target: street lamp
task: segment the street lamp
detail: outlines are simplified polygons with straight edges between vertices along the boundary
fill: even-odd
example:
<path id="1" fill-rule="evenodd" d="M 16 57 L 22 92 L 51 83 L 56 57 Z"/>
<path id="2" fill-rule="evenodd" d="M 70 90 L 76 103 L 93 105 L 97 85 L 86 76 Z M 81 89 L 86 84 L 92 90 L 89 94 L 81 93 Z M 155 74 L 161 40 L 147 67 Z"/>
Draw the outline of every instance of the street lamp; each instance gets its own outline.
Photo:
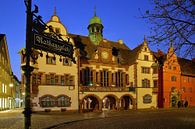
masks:
<path id="1" fill-rule="evenodd" d="M 8 85 L 12 88 L 13 87 L 13 83 L 11 83 Z"/>

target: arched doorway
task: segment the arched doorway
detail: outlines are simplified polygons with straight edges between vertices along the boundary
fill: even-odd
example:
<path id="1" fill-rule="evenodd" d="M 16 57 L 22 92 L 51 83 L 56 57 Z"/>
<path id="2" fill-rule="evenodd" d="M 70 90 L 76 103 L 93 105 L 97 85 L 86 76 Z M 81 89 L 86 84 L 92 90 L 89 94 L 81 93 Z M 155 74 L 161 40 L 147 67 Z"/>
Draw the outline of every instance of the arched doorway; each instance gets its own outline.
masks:
<path id="1" fill-rule="evenodd" d="M 170 97 L 171 101 L 170 100 L 171 104 L 171 107 L 177 107 L 179 101 L 179 103 L 180 103 L 178 95 L 174 93 L 172 93 Z"/>
<path id="2" fill-rule="evenodd" d="M 113 110 L 117 109 L 117 101 L 115 96 L 107 95 L 109 96 L 105 96 L 102 101 L 102 106 L 103 110 Z"/>
<path id="3" fill-rule="evenodd" d="M 121 97 L 120 102 L 121 108 L 125 110 L 132 109 L 133 109 L 133 101 L 132 97 L 129 96 L 129 95 L 125 95 Z"/>
<path id="4" fill-rule="evenodd" d="M 86 111 L 90 111 L 99 110 L 99 101 L 97 97 L 93 95 L 89 95 L 85 97 L 84 97 L 82 101 L 82 110 Z"/>

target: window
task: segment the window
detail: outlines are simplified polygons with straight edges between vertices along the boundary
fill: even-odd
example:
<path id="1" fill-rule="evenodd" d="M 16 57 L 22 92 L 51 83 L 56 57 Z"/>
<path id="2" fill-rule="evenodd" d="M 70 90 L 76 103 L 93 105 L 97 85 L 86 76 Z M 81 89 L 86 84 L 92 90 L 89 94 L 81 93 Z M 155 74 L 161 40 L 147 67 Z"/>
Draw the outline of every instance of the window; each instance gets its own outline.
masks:
<path id="1" fill-rule="evenodd" d="M 169 69 L 171 69 L 171 66 L 169 66 Z"/>
<path id="2" fill-rule="evenodd" d="M 192 93 L 192 87 L 189 87 L 189 92 Z"/>
<path id="3" fill-rule="evenodd" d="M 5 84 L 3 82 L 2 87 L 2 93 L 6 93 L 7 92 L 7 88 Z"/>
<path id="4" fill-rule="evenodd" d="M 46 64 L 56 64 L 56 61 L 54 57 L 47 57 L 46 60 Z"/>
<path id="5" fill-rule="evenodd" d="M 55 78 L 54 74 L 51 74 L 50 77 L 50 83 L 51 85 L 55 85 Z"/>
<path id="6" fill-rule="evenodd" d="M 156 88 L 158 87 L 158 80 L 153 80 L 153 87 Z"/>
<path id="7" fill-rule="evenodd" d="M 149 60 L 149 56 L 148 55 L 144 55 L 144 60 L 147 61 Z"/>
<path id="8" fill-rule="evenodd" d="M 60 34 L 60 28 L 55 28 L 55 32 L 58 34 Z"/>
<path id="9" fill-rule="evenodd" d="M 93 85 L 93 73 L 91 69 L 87 67 L 84 71 L 84 85 L 88 86 Z"/>
<path id="10" fill-rule="evenodd" d="M 109 81 L 108 83 L 109 77 L 108 78 L 109 74 L 108 70 L 102 70 L 104 71 L 100 71 L 100 75 L 101 85 L 102 86 L 106 87 L 110 85 L 108 85 Z"/>
<path id="11" fill-rule="evenodd" d="M 148 67 L 142 67 L 142 73 L 144 73 L 149 74 L 150 72 L 150 68 Z"/>
<path id="12" fill-rule="evenodd" d="M 130 86 L 133 87 L 133 82 L 130 82 Z"/>
<path id="13" fill-rule="evenodd" d="M 41 103 L 41 107 L 54 107 L 55 105 L 55 98 L 52 96 L 45 96 L 41 98 L 40 99 Z"/>
<path id="14" fill-rule="evenodd" d="M 32 83 L 33 85 L 37 85 L 41 84 L 41 75 L 39 74 L 32 74 Z"/>
<path id="15" fill-rule="evenodd" d="M 153 74 L 157 74 L 158 73 L 158 69 L 159 68 L 155 67 L 153 69 Z"/>
<path id="16" fill-rule="evenodd" d="M 64 58 L 63 61 L 63 65 L 67 66 L 71 66 L 72 64 L 71 60 L 68 58 Z"/>
<path id="17" fill-rule="evenodd" d="M 59 84 L 59 76 L 56 75 L 55 78 L 55 84 Z"/>
<path id="18" fill-rule="evenodd" d="M 174 92 L 176 88 L 177 87 L 172 86 L 174 87 L 171 87 L 171 92 Z"/>
<path id="19" fill-rule="evenodd" d="M 115 77 L 116 87 L 120 87 L 124 86 L 123 83 L 123 79 L 126 79 L 124 78 L 123 77 L 124 73 L 121 71 L 119 71 L 115 73 Z"/>
<path id="20" fill-rule="evenodd" d="M 65 80 L 64 76 L 61 76 L 61 85 L 65 85 Z"/>
<path id="21" fill-rule="evenodd" d="M 186 92 L 186 89 L 184 85 L 182 88 L 183 93 L 184 92 Z"/>
<path id="22" fill-rule="evenodd" d="M 129 85 L 129 76 L 130 75 L 126 74 L 126 85 Z"/>
<path id="23" fill-rule="evenodd" d="M 182 77 L 184 78 L 184 82 L 186 82 L 186 76 Z"/>
<path id="24" fill-rule="evenodd" d="M 144 51 L 147 51 L 147 48 L 145 46 Z"/>
<path id="25" fill-rule="evenodd" d="M 171 81 L 176 81 L 176 76 L 171 76 Z"/>
<path id="26" fill-rule="evenodd" d="M 50 75 L 46 75 L 46 84 L 50 84 Z"/>
<path id="27" fill-rule="evenodd" d="M 71 97 L 65 96 L 59 96 L 57 99 L 57 106 L 60 107 L 69 107 L 71 105 L 70 98 Z"/>
<path id="28" fill-rule="evenodd" d="M 188 77 L 188 82 L 190 82 L 190 77 Z"/>
<path id="29" fill-rule="evenodd" d="M 143 79 L 142 82 L 142 87 L 146 87 L 144 88 L 149 87 L 150 87 L 150 80 L 146 79 Z"/>
<path id="30" fill-rule="evenodd" d="M 75 81 L 74 76 L 70 76 L 69 83 L 69 85 L 74 86 L 75 85 Z"/>
<path id="31" fill-rule="evenodd" d="M 173 67 L 173 70 L 176 70 L 176 67 Z"/>

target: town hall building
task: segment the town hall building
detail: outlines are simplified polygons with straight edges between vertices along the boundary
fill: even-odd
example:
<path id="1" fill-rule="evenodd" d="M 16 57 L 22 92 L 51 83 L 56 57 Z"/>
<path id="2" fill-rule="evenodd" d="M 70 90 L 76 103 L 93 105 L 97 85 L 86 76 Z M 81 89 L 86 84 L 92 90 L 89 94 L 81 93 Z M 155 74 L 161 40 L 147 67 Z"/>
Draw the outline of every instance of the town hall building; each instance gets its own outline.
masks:
<path id="1" fill-rule="evenodd" d="M 53 15 L 46 25 L 51 26 L 53 32 L 48 29 L 44 33 L 55 33 L 60 34 L 63 40 L 67 41 L 74 46 L 74 51 L 73 55 L 76 63 L 73 63 L 71 59 L 67 57 L 63 57 L 52 53 L 35 49 L 33 52 L 39 56 L 35 63 L 31 62 L 31 65 L 36 69 L 32 72 L 31 83 L 31 96 L 32 110 L 35 111 L 78 111 L 76 110 L 85 111 L 120 110 L 140 109 L 147 108 L 157 108 L 158 84 L 158 65 L 156 60 L 153 55 L 153 53 L 148 46 L 146 38 L 144 37 L 143 42 L 137 47 L 131 50 L 122 40 L 114 41 L 108 40 L 103 37 L 103 31 L 104 27 L 100 18 L 94 12 L 94 16 L 90 19 L 88 27 L 88 36 L 84 36 L 79 34 L 70 34 L 67 29 L 61 22 L 55 11 Z M 25 49 L 21 49 L 20 52 L 22 61 L 21 65 L 25 65 Z M 22 73 L 22 82 L 24 85 L 24 73 Z"/>

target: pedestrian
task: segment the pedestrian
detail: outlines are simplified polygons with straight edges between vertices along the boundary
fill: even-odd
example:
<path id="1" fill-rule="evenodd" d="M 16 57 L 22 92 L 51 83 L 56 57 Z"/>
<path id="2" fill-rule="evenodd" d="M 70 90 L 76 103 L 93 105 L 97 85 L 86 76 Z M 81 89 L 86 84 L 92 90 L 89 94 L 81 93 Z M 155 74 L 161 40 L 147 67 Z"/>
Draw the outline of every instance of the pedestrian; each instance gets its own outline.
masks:
<path id="1" fill-rule="evenodd" d="M 181 106 L 181 101 L 178 101 L 177 105 L 179 109 Z"/>
<path id="2" fill-rule="evenodd" d="M 188 101 L 185 100 L 184 105 L 184 107 L 187 107 L 188 105 Z"/>

